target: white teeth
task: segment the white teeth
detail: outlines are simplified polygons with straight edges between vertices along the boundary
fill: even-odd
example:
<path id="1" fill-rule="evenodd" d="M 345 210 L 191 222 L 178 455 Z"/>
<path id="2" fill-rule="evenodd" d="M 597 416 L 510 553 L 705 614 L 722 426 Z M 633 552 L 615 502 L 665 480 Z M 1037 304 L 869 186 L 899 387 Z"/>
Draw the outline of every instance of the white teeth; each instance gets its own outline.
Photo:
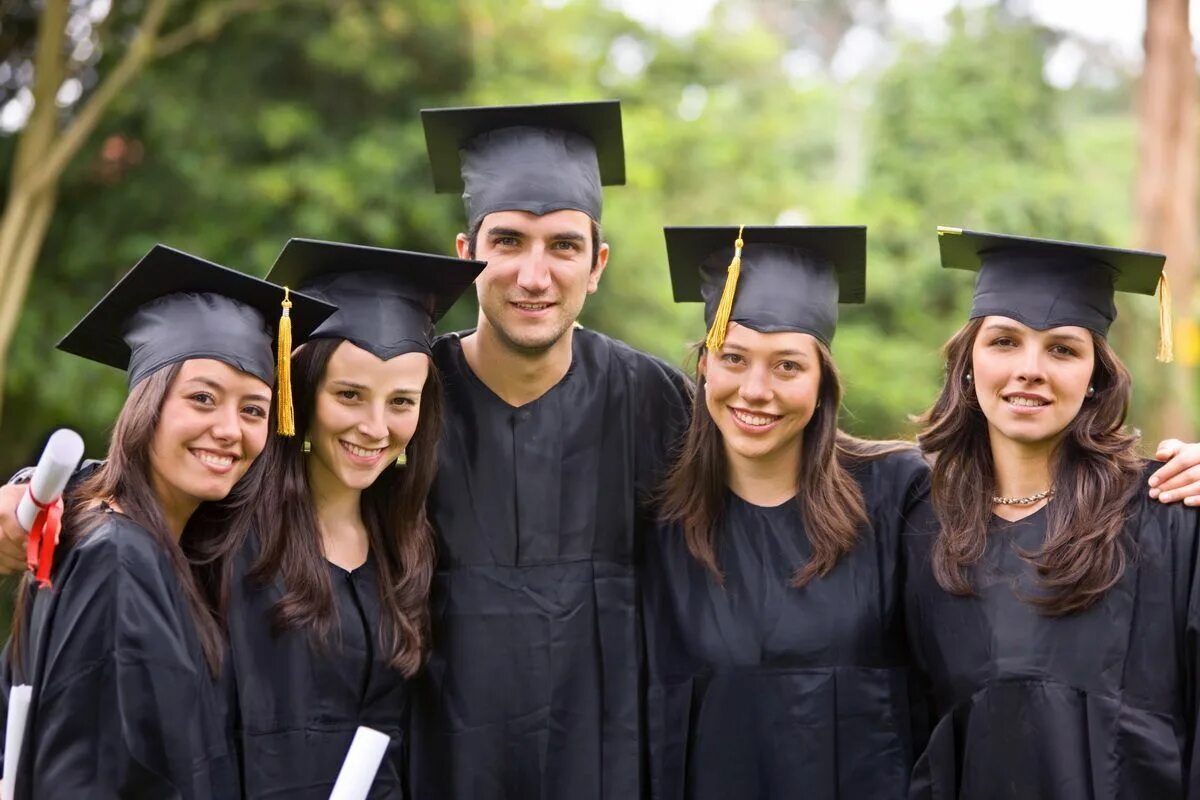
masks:
<path id="1" fill-rule="evenodd" d="M 219 467 L 227 467 L 231 465 L 233 461 L 232 456 L 219 456 L 211 453 L 199 451 L 194 451 L 195 455 L 203 462 L 207 464 Z"/>
<path id="2" fill-rule="evenodd" d="M 756 426 L 765 426 L 775 421 L 775 417 L 759 415 L 734 409 L 730 409 L 736 418 L 746 424 Z"/>
<path id="3" fill-rule="evenodd" d="M 1024 397 L 1014 397 L 1016 396 L 1007 398 L 1007 402 L 1012 405 L 1027 407 L 1040 407 L 1048 404 L 1047 401 Z"/>
<path id="4" fill-rule="evenodd" d="M 359 447 L 339 440 L 341 445 L 351 453 L 357 456 L 367 458 L 377 455 L 384 448 L 379 448 L 371 449 Z"/>
<path id="5" fill-rule="evenodd" d="M 547 308 L 549 304 L 516 303 L 515 305 L 524 310 L 538 311 Z"/>

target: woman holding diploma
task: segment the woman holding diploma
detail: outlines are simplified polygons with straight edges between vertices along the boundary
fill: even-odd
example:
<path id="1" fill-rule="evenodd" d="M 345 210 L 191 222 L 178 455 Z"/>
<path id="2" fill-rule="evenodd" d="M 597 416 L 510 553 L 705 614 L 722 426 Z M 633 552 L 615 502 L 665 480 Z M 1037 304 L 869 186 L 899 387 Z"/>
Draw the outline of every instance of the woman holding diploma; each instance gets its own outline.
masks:
<path id="1" fill-rule="evenodd" d="M 434 567 L 433 540 L 423 505 L 434 476 L 439 435 L 440 383 L 429 358 L 434 323 L 472 283 L 483 263 L 372 247 L 294 239 L 285 246 L 269 276 L 340 306 L 291 359 L 296 390 L 296 438 L 271 441 L 264 456 L 263 487 L 227 567 L 225 603 L 239 704 L 246 798 L 327 799 L 359 725 L 384 732 L 391 740 L 369 797 L 404 797 L 409 678 L 421 667 L 429 644 L 428 593 Z"/>
<path id="2" fill-rule="evenodd" d="M 129 371 L 130 393 L 117 419 L 106 461 L 71 492 L 50 591 L 38 591 L 31 609 L 20 610 L 10 653 L 15 680 L 34 686 L 15 789 L 19 798 L 237 798 L 236 763 L 229 739 L 225 685 L 220 679 L 224 648 L 218 624 L 206 605 L 185 553 L 200 533 L 195 515 L 202 505 L 225 500 L 244 477 L 267 440 L 276 364 L 272 332 L 283 305 L 297 334 L 302 336 L 333 309 L 269 284 L 160 245 L 152 249 L 58 345 L 63 350 Z"/>

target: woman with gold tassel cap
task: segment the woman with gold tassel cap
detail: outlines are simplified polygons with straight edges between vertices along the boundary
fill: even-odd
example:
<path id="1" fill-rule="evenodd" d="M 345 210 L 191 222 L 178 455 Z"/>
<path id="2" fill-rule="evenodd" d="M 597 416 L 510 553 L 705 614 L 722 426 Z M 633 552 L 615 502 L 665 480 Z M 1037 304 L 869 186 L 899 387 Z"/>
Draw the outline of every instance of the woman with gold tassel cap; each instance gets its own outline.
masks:
<path id="1" fill-rule="evenodd" d="M 130 391 L 115 425 L 106 461 L 70 490 L 58 550 L 45 590 L 30 581 L 20 592 L 3 683 L 31 684 L 33 692 L 14 789 L 17 798 L 147 797 L 236 798 L 239 793 L 235 752 L 230 741 L 224 640 L 188 559 L 204 538 L 228 533 L 215 520 L 249 495 L 255 479 L 251 467 L 268 439 L 277 363 L 273 341 L 277 319 L 301 341 L 334 307 L 158 244 L 60 342 L 59 349 L 128 371 Z"/>
<path id="2" fill-rule="evenodd" d="M 239 739 L 245 798 L 327 799 L 359 725 L 385 733 L 391 742 L 368 796 L 394 798 L 406 797 L 410 679 L 423 666 L 430 644 L 428 594 L 434 571 L 434 543 L 424 504 L 435 470 L 442 401 L 440 377 L 430 360 L 434 322 L 471 286 L 483 262 L 351 244 L 295 239 L 286 244 L 269 276 L 339 307 L 292 357 L 296 437 L 274 439 L 263 456 L 264 478 L 256 503 L 236 526 L 239 535 L 228 542 L 221 617 L 228 621 L 233 672 L 239 700 Z"/>
<path id="3" fill-rule="evenodd" d="M 933 460 L 931 507 L 923 510 L 920 532 L 906 538 L 905 614 L 915 662 L 928 682 L 933 733 L 913 772 L 912 796 L 1036 800 L 1191 797 L 1200 793 L 1197 678 L 1200 667 L 1200 512 L 1180 504 L 1165 506 L 1146 497 L 1145 481 L 1160 465 L 1138 457 L 1138 433 L 1124 426 L 1131 395 L 1131 377 L 1107 341 L 1117 291 L 1151 294 L 1164 280 L 1161 254 L 947 228 L 938 230 L 943 266 L 979 271 L 970 319 L 945 345 L 947 371 L 941 393 L 924 418 L 918 443 Z M 1170 316 L 1162 313 L 1160 357 L 1169 357 Z M 1159 303 L 1169 307 L 1164 285 Z"/>
<path id="4" fill-rule="evenodd" d="M 837 427 L 842 387 L 830 350 L 840 303 L 862 303 L 865 297 L 866 228 L 861 227 L 666 228 L 668 254 L 677 302 L 703 300 L 710 333 L 700 351 L 692 422 L 673 470 L 661 491 L 661 527 L 648 543 L 643 596 L 649 683 L 647 695 L 651 796 L 665 798 L 904 798 L 915 745 L 910 732 L 908 676 L 899 592 L 903 519 L 926 496 L 927 467 L 914 446 L 854 440 Z"/>

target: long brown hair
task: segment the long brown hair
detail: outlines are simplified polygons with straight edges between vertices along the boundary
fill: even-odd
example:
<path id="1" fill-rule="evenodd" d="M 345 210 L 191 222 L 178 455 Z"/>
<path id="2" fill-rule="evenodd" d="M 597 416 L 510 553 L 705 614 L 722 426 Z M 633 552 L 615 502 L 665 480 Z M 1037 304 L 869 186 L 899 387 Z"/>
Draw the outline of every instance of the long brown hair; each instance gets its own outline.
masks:
<path id="1" fill-rule="evenodd" d="M 1142 463 L 1136 453 L 1137 435 L 1124 428 L 1131 392 L 1131 376 L 1103 337 L 1092 333 L 1096 358 L 1092 382 L 1095 392 L 1068 426 L 1051 462 L 1051 473 L 1055 494 L 1047 509 L 1046 540 L 1038 550 L 1021 553 L 1035 568 L 1043 592 L 1024 598 L 1048 615 L 1064 615 L 1088 608 L 1121 578 L 1129 558 L 1121 535 L 1139 488 Z M 924 452 L 935 456 L 932 469 L 932 500 L 940 528 L 932 554 L 932 569 L 939 584 L 948 592 L 965 597 L 974 594 L 969 569 L 984 555 L 995 487 L 995 475 L 986 419 L 965 376 L 971 371 L 971 353 L 984 319 L 973 320 L 957 332 L 944 347 L 946 374 L 943 387 L 933 406 L 918 420 L 925 426 L 917 441 Z"/>
<path id="2" fill-rule="evenodd" d="M 817 406 L 803 433 L 796 498 L 812 550 L 811 560 L 796 569 L 790 585 L 801 588 L 814 578 L 825 576 L 856 543 L 860 529 L 869 523 L 861 488 L 848 469 L 856 463 L 897 451 L 902 445 L 895 443 L 872 443 L 852 437 L 838 429 L 838 412 L 842 397 L 840 377 L 828 348 L 817 340 L 820 374 Z M 694 396 L 692 417 L 677 457 L 666 478 L 659 495 L 660 518 L 665 522 L 680 522 L 689 552 L 720 582 L 724 577 L 716 556 L 716 536 L 723 517 L 728 483 L 728 466 L 722 436 L 706 405 L 706 377 L 697 369 L 697 389 Z M 704 359 L 706 350 L 702 344 L 697 347 L 697 359 Z"/>
<path id="3" fill-rule="evenodd" d="M 335 631 L 337 619 L 332 587 L 308 479 L 302 443 L 312 422 L 317 397 L 329 359 L 344 339 L 316 339 L 303 347 L 292 357 L 292 375 L 295 387 L 296 436 L 273 438 L 264 454 L 260 496 L 242 531 L 257 530 L 261 551 L 246 578 L 259 585 L 268 584 L 281 577 L 285 593 L 272 610 L 274 631 L 308 629 L 322 646 Z M 437 370 L 431 365 L 420 399 L 420 415 L 404 468 L 389 467 L 362 494 L 361 507 L 377 569 L 382 613 L 378 641 L 389 665 L 409 677 L 420 668 L 429 642 L 428 598 L 435 558 L 432 529 L 425 512 L 425 502 L 436 471 L 436 452 L 440 435 L 442 392 Z M 228 592 L 222 590 L 219 602 L 227 610 Z"/>
<path id="4" fill-rule="evenodd" d="M 67 493 L 59 552 L 67 552 L 103 524 L 105 513 L 98 504 L 110 502 L 119 507 L 122 514 L 147 531 L 167 556 L 189 608 L 207 665 L 214 676 L 219 674 L 223 651 L 222 632 L 205 599 L 184 549 L 195 528 L 190 518 L 179 541 L 169 532 L 151 479 L 150 452 L 164 402 L 182 367 L 182 362 L 155 371 L 132 388 L 116 420 L 105 461 L 97 470 Z M 24 583 L 17 595 L 12 628 L 11 662 L 23 673 L 21 633 L 24 627 L 26 593 Z"/>

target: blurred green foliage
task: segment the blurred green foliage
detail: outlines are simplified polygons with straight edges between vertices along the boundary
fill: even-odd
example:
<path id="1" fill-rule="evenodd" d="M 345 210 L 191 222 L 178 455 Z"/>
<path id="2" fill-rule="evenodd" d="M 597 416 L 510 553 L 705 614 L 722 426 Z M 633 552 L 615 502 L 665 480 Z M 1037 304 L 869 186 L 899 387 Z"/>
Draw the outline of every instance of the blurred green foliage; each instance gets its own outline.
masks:
<path id="1" fill-rule="evenodd" d="M 598 294 L 589 299 L 582 322 L 679 363 L 703 330 L 700 308 L 672 304 L 661 231 L 663 224 L 809 223 L 870 225 L 869 301 L 863 308 L 845 308 L 834 349 L 847 389 L 845 427 L 872 436 L 910 435 L 906 418 L 931 402 L 941 378 L 939 348 L 965 316 L 972 276 L 939 270 L 934 226 L 947 224 L 1118 244 L 1132 243 L 1131 195 L 1136 153 L 1131 84 L 1120 76 L 1105 87 L 1051 88 L 1041 68 L 1056 36 L 1026 21 L 989 10 L 954 14 L 945 44 L 899 41 L 891 64 L 836 81 L 828 69 L 787 70 L 805 44 L 788 38 L 768 12 L 779 3 L 728 2 L 718 6 L 706 28 L 680 39 L 647 29 L 599 0 L 340 0 L 336 3 L 296 1 L 237 20 L 214 40 L 154 65 L 117 104 L 69 173 L 14 344 L 0 435 L 0 471 L 28 463 L 52 428 L 68 424 L 84 432 L 91 457 L 104 454 L 108 427 L 124 397 L 124 375 L 53 351 L 53 344 L 152 243 L 161 241 L 261 275 L 289 236 L 305 236 L 449 253 L 463 222 L 459 198 L 433 195 L 418 112 L 420 107 L 618 97 L 623 101 L 629 185 L 607 190 L 604 228 L 614 253 Z M 1119 341 L 1139 380 L 1153 386 L 1151 338 L 1122 332 Z M 453 309 L 444 329 L 473 325 L 473 299 Z M 101 76 L 124 44 L 115 27 L 99 66 Z M 1135 322 L 1151 319 L 1153 300 L 1121 307 Z M 805 13 L 840 15 L 839 3 L 821 3 Z M 12 140 L 0 140 L 0 171 L 11 161 Z M 1140 394 L 1134 420 L 1154 410 Z"/>

